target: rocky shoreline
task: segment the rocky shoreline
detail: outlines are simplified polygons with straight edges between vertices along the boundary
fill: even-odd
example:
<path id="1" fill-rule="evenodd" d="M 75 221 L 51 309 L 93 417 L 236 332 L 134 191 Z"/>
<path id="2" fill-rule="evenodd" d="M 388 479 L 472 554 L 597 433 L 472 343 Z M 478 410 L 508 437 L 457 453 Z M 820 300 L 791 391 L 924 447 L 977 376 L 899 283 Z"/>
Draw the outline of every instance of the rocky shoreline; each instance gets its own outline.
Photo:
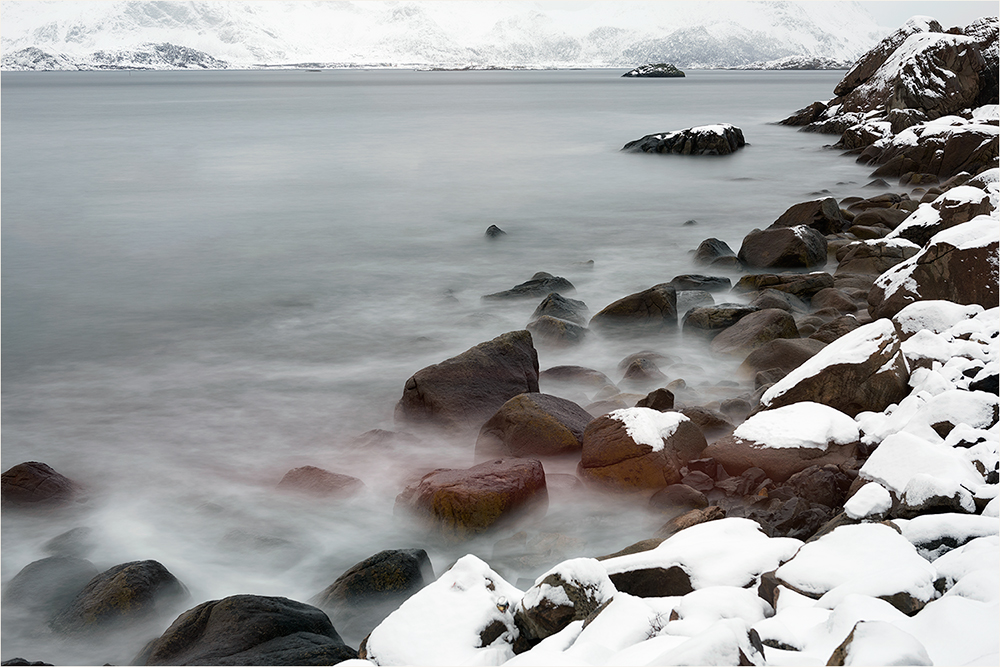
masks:
<path id="1" fill-rule="evenodd" d="M 575 484 L 668 510 L 669 519 L 655 535 L 619 551 L 558 561 L 528 586 L 507 582 L 492 565 L 469 554 L 438 576 L 423 549 L 385 550 L 357 564 L 307 602 L 247 594 L 210 601 L 192 600 L 184 584 L 155 560 L 132 561 L 99 573 L 85 557 L 86 532 L 73 531 L 53 540 L 52 556 L 30 564 L 4 586 L 3 609 L 65 637 L 156 636 L 134 659 L 134 664 L 756 664 L 991 664 L 1000 656 L 1000 584 L 995 566 L 1000 553 L 1000 318 L 998 262 L 1000 184 L 996 17 L 946 32 L 933 20 L 917 18 L 889 36 L 850 69 L 830 100 L 801 109 L 783 123 L 841 135 L 835 146 L 874 168 L 876 195 L 796 202 L 767 229 L 750 231 L 737 252 L 718 239 L 706 239 L 692 254 L 709 275 L 685 275 L 621 298 L 591 316 L 566 279 L 545 273 L 483 300 L 540 299 L 529 324 L 413 374 L 395 409 L 398 432 L 371 431 L 363 438 L 404 440 L 444 433 L 474 442 L 478 464 L 466 470 L 435 470 L 400 491 L 395 510 L 454 544 L 545 511 L 551 484 L 544 470 L 548 457 L 577 457 Z M 622 360 L 620 382 L 584 366 L 539 367 L 539 349 L 570 348 L 585 337 L 625 337 L 678 331 L 709 343 L 715 354 L 744 359 L 739 371 L 754 390 L 734 382 L 710 403 L 686 391 L 683 379 L 667 383 L 670 360 L 657 351 L 642 350 Z M 80 486 L 43 463 L 27 462 L 3 472 L 3 512 L 35 512 L 39 520 L 80 498 Z M 280 488 L 317 497 L 350 496 L 364 481 L 307 465 L 288 472 Z M 744 271 L 736 284 L 712 271 Z M 356 650 L 340 633 L 365 637 Z M 527 547 L 513 542 L 494 553 Z M 4 655 L 5 664 L 32 664 Z"/>

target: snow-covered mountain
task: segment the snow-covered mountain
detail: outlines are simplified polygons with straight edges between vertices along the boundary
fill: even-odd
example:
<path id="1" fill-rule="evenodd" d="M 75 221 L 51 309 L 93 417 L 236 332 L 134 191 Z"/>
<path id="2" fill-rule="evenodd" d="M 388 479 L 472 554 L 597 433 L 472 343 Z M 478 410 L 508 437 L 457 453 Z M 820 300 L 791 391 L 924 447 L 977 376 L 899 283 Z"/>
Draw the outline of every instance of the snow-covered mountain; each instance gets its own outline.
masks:
<path id="1" fill-rule="evenodd" d="M 202 1 L 146 0 L 29 2 L 5 0 L 0 8 L 0 34 L 4 69 L 86 68 L 116 66 L 156 67 L 249 67 L 297 63 L 353 65 L 469 67 L 502 66 L 607 67 L 632 66 L 646 62 L 671 62 L 680 67 L 734 67 L 793 56 L 854 60 L 887 33 L 858 2 L 599 1 L 564 3 L 499 0 L 309 1 Z"/>

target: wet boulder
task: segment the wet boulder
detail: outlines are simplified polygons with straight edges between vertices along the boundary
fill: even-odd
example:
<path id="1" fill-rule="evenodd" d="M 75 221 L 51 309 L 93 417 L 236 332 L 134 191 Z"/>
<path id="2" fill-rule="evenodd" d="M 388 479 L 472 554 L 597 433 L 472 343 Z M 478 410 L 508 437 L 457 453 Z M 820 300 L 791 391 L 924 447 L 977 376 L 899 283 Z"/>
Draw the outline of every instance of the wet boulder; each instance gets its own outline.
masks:
<path id="1" fill-rule="evenodd" d="M 484 234 L 485 238 L 490 239 L 497 239 L 507 235 L 507 233 L 496 225 L 493 224 L 489 226 Z"/>
<path id="2" fill-rule="evenodd" d="M 835 288 L 827 288 L 816 293 L 811 300 L 811 304 L 814 310 L 832 309 L 842 313 L 849 313 L 857 311 L 859 308 L 857 303 L 844 291 L 834 287 Z"/>
<path id="3" fill-rule="evenodd" d="M 664 384 L 668 381 L 667 376 L 661 371 L 655 362 L 647 358 L 640 357 L 635 359 L 626 367 L 620 386 L 629 389 L 648 389 L 649 385 Z"/>
<path id="4" fill-rule="evenodd" d="M 532 278 L 507 290 L 482 296 L 482 300 L 501 300 L 522 298 L 543 297 L 551 293 L 574 293 L 576 288 L 566 278 L 554 276 L 546 272 L 537 272 Z"/>
<path id="5" fill-rule="evenodd" d="M 685 313 L 682 320 L 682 327 L 685 334 L 698 334 L 712 336 L 735 324 L 742 318 L 759 310 L 757 307 L 733 303 L 724 303 L 716 305 L 694 308 Z"/>
<path id="6" fill-rule="evenodd" d="M 309 603 L 327 611 L 343 636 L 360 641 L 390 613 L 409 597 L 435 579 L 431 563 L 424 549 L 405 549 L 401 550 L 384 550 L 354 565 L 337 578 L 335 582 L 311 599 Z"/>
<path id="7" fill-rule="evenodd" d="M 674 406 L 674 395 L 669 389 L 663 388 L 659 388 L 654 390 L 638 401 L 635 406 L 648 408 L 663 412 L 672 410 Z"/>
<path id="8" fill-rule="evenodd" d="M 668 283 L 662 283 L 643 291 L 627 296 L 612 303 L 593 316 L 590 322 L 590 327 L 609 332 L 644 334 L 676 329 L 677 322 L 677 298 L 675 288 Z"/>
<path id="9" fill-rule="evenodd" d="M 347 475 L 332 472 L 313 466 L 304 466 L 293 469 L 286 473 L 277 486 L 278 489 L 323 498 L 349 497 L 359 492 L 364 488 L 364 484 L 360 479 Z"/>
<path id="10" fill-rule="evenodd" d="M 60 611 L 73 601 L 76 596 L 99 572 L 90 561 L 70 556 L 53 556 L 32 562 L 19 571 L 6 585 L 3 590 L 2 603 L 5 613 L 12 613 L 16 610 L 22 610 L 32 615 L 50 616 Z"/>
<path id="11" fill-rule="evenodd" d="M 222 599 L 205 602 L 181 614 L 162 635 L 145 646 L 132 663 L 138 665 L 331 665 L 357 657 L 357 652 L 344 644 L 326 614 L 316 607 L 285 598 L 250 595 L 235 595 Z"/>
<path id="12" fill-rule="evenodd" d="M 986 308 L 996 307 L 1000 301 L 997 256 L 1000 239 L 995 218 L 984 215 L 936 234 L 920 252 L 889 270 L 877 279 L 868 296 L 869 311 L 873 318 L 891 317 L 911 303 L 923 300 L 946 300 L 965 305 L 978 304 Z"/>
<path id="13" fill-rule="evenodd" d="M 825 272 L 813 272 L 808 274 L 798 273 L 766 274 L 750 274 L 742 277 L 733 288 L 734 292 L 741 293 L 759 291 L 770 289 L 787 293 L 801 299 L 810 298 L 814 294 L 823 289 L 836 286 L 834 276 Z"/>
<path id="14" fill-rule="evenodd" d="M 848 314 L 837 318 L 820 326 L 814 333 L 809 336 L 809 340 L 815 340 L 823 343 L 828 344 L 860 327 L 862 323 L 853 315 Z"/>
<path id="15" fill-rule="evenodd" d="M 25 507 L 49 507 L 67 504 L 73 500 L 79 490 L 74 482 L 56 471 L 47 464 L 39 462 L 25 462 L 14 466 L 3 473 L 0 479 L 0 496 L 4 505 L 13 505 Z"/>
<path id="16" fill-rule="evenodd" d="M 583 432 L 592 417 L 583 407 L 569 400 L 542 393 L 525 393 L 510 399 L 482 426 L 476 444 L 476 458 L 552 456 L 581 451 Z"/>
<path id="17" fill-rule="evenodd" d="M 418 371 L 405 384 L 402 397 L 395 407 L 395 421 L 416 426 L 430 426 L 456 431 L 477 429 L 509 399 L 526 392 L 538 392 L 538 358 L 529 331 L 517 331 L 504 334 L 490 341 L 482 343 L 457 356 Z"/>
<path id="18" fill-rule="evenodd" d="M 651 488 L 656 489 L 680 482 L 680 470 L 684 461 L 696 458 L 706 445 L 704 435 L 688 418 L 678 412 L 661 412 L 647 408 L 630 408 L 615 411 L 595 419 L 589 424 L 584 434 L 582 455 L 578 470 L 580 477 L 614 488 L 626 490 Z"/>
<path id="19" fill-rule="evenodd" d="M 809 311 L 809 304 L 802 299 L 790 293 L 770 288 L 764 288 L 758 292 L 750 294 L 753 297 L 749 305 L 761 310 L 769 308 L 778 308 L 792 312 L 804 313 Z"/>
<path id="20" fill-rule="evenodd" d="M 567 298 L 557 293 L 549 293 L 536 308 L 528 321 L 533 321 L 543 316 L 548 316 L 574 323 L 581 326 L 585 326 L 587 322 L 585 315 L 589 310 L 583 301 Z"/>
<path id="21" fill-rule="evenodd" d="M 543 314 L 526 325 L 526 330 L 532 334 L 533 338 L 540 346 L 549 347 L 563 347 L 577 344 L 583 341 L 587 332 L 586 328 L 571 321 Z"/>
<path id="22" fill-rule="evenodd" d="M 515 623 L 524 636 L 518 639 L 529 646 L 558 632 L 574 621 L 585 619 L 610 600 L 617 591 L 605 570 L 598 561 L 590 558 L 578 558 L 564 561 L 538 578 L 535 584 L 525 592 L 514 612 Z"/>
<path id="23" fill-rule="evenodd" d="M 660 134 L 647 135 L 637 140 L 627 143 L 622 150 L 628 152 L 639 152 L 684 155 L 725 155 L 730 154 L 746 145 L 742 130 L 730 124 L 719 124 L 694 127 Z"/>
<path id="24" fill-rule="evenodd" d="M 687 406 L 677 411 L 689 418 L 699 429 L 707 440 L 713 440 L 731 433 L 735 427 L 722 413 L 702 406 Z"/>
<path id="25" fill-rule="evenodd" d="M 832 197 L 799 203 L 794 205 L 784 212 L 768 229 L 773 229 L 803 225 L 812 228 L 824 236 L 839 233 L 845 230 L 849 224 L 842 214 L 838 202 Z"/>
<path id="26" fill-rule="evenodd" d="M 725 277 L 700 275 L 701 274 L 685 274 L 674 277 L 668 284 L 672 284 L 677 291 L 702 290 L 711 292 L 716 291 L 726 291 L 730 290 L 732 285 L 730 279 Z"/>
<path id="27" fill-rule="evenodd" d="M 879 275 L 916 254 L 921 248 L 906 239 L 892 238 L 870 240 L 853 243 L 845 247 L 844 255 L 839 261 L 836 275 Z"/>
<path id="28" fill-rule="evenodd" d="M 673 484 L 654 493 L 650 498 L 649 506 L 660 511 L 678 515 L 694 509 L 703 509 L 708 507 L 708 502 L 703 492 L 685 484 Z"/>
<path id="29" fill-rule="evenodd" d="M 860 438 L 859 428 L 851 417 L 830 407 L 810 402 L 801 402 L 778 409 L 761 412 L 750 417 L 730 435 L 708 446 L 702 454 L 721 464 L 729 474 L 740 475 L 752 468 L 761 468 L 763 476 L 779 483 L 812 466 L 843 463 L 853 456 Z"/>
<path id="30" fill-rule="evenodd" d="M 746 354 L 777 338 L 798 338 L 799 334 L 793 317 L 787 311 L 779 309 L 766 309 L 751 313 L 721 332 L 712 339 L 711 346 L 712 351 L 718 354 Z"/>
<path id="31" fill-rule="evenodd" d="M 50 626 L 60 633 L 89 633 L 110 630 L 167 613 L 189 597 L 186 587 L 159 562 L 153 560 L 129 562 L 115 566 L 94 577 L 74 598 L 71 603 L 51 619 Z"/>
<path id="32" fill-rule="evenodd" d="M 804 401 L 820 403 L 841 411 L 853 417 L 863 411 L 880 412 L 893 403 L 897 403 L 907 395 L 909 374 L 893 324 L 887 320 L 878 320 L 859 328 L 835 340 L 787 375 L 765 392 L 761 398 L 761 408 L 768 409 L 785 406 Z"/>
<path id="33" fill-rule="evenodd" d="M 765 230 L 755 229 L 745 236 L 737 257 L 744 265 L 755 268 L 807 268 L 826 265 L 827 259 L 827 241 L 824 235 L 804 225 L 790 227 L 770 228 Z"/>
<path id="34" fill-rule="evenodd" d="M 739 368 L 740 373 L 750 377 L 761 371 L 778 368 L 788 373 L 798 367 L 816 354 L 825 347 L 825 343 L 811 339 L 798 339 L 779 338 L 770 341 L 757 348 L 747 356 Z"/>
<path id="35" fill-rule="evenodd" d="M 711 264 L 716 260 L 726 257 L 735 257 L 735 252 L 725 242 L 715 238 L 710 238 L 701 242 L 695 252 L 692 259 L 697 264 Z"/>
<path id="36" fill-rule="evenodd" d="M 425 475 L 396 497 L 394 514 L 408 513 L 423 519 L 445 538 L 465 539 L 485 532 L 500 522 L 510 520 L 523 513 L 547 508 L 548 498 L 542 463 L 532 459 L 507 459 L 484 462 L 467 469 L 439 469 Z"/>

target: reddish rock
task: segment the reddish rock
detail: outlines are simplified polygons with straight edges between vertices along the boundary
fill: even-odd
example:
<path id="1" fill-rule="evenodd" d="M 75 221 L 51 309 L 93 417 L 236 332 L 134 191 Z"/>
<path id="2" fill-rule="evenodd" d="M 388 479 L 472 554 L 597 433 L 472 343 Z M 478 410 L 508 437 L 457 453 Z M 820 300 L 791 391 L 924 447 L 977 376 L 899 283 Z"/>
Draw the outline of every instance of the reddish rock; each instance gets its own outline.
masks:
<path id="1" fill-rule="evenodd" d="M 539 461 L 530 459 L 508 459 L 485 462 L 468 469 L 439 469 L 425 475 L 397 496 L 394 512 L 407 511 L 424 518 L 443 536 L 461 539 L 483 533 L 499 522 L 522 513 L 547 506 L 547 490 L 542 465 Z"/>
<path id="2" fill-rule="evenodd" d="M 810 447 L 786 447 L 778 448 L 768 447 L 761 443 L 742 439 L 734 435 L 729 435 L 708 446 L 704 452 L 704 456 L 713 458 L 725 468 L 731 475 L 738 476 L 753 468 L 761 468 L 768 478 L 778 483 L 784 482 L 794 475 L 813 466 L 840 465 L 854 457 L 857 443 L 841 444 L 828 444 L 826 450 Z"/>
<path id="3" fill-rule="evenodd" d="M 718 354 L 744 354 L 756 349 L 770 341 L 779 338 L 799 338 L 794 319 L 787 311 L 779 309 L 767 309 L 752 313 L 740 319 L 737 323 L 723 331 L 713 338 L 711 345 L 712 351 Z"/>
<path id="4" fill-rule="evenodd" d="M 707 443 L 702 433 L 687 417 L 677 413 L 662 413 L 646 408 L 633 408 L 598 417 L 589 424 L 584 434 L 582 456 L 578 471 L 581 477 L 623 490 L 651 488 L 660 488 L 680 482 L 680 470 L 685 460 L 696 458 Z M 647 421 L 661 434 L 656 445 L 635 441 L 623 420 L 630 417 Z"/>
<path id="5" fill-rule="evenodd" d="M 365 487 L 360 479 L 347 475 L 332 472 L 313 466 L 304 466 L 290 470 L 286 473 L 278 485 L 279 490 L 292 491 L 318 497 L 348 497 L 355 494 Z"/>
<path id="6" fill-rule="evenodd" d="M 592 418 L 584 408 L 573 402 L 559 397 L 540 393 L 525 393 L 510 399 L 482 426 L 476 444 L 476 458 L 551 456 L 578 451 L 582 448 L 583 432 Z"/>
<path id="7" fill-rule="evenodd" d="M 68 503 L 72 501 L 78 490 L 75 484 L 68 478 L 62 475 L 46 464 L 38 462 L 26 462 L 14 466 L 2 474 L 0 481 L 3 504 L 26 506 L 54 506 Z"/>
<path id="8" fill-rule="evenodd" d="M 508 399 L 526 392 L 538 392 L 538 358 L 529 332 L 523 330 L 506 333 L 490 341 L 482 343 L 457 356 L 419 371 L 406 381 L 402 397 L 395 408 L 395 421 L 414 426 L 428 426 L 457 431 L 480 428 Z"/>

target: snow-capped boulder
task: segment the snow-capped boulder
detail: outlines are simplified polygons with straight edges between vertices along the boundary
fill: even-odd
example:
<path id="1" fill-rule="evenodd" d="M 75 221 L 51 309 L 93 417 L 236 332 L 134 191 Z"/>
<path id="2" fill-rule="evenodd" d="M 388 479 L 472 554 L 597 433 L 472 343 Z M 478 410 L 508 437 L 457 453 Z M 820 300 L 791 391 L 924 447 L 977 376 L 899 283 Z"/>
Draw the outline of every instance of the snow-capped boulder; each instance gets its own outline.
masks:
<path id="1" fill-rule="evenodd" d="M 539 511 L 547 507 L 548 498 L 544 472 L 540 462 L 532 459 L 508 459 L 484 462 L 468 469 L 439 469 L 425 475 L 397 496 L 394 510 L 399 513 L 409 513 L 424 520 L 444 537 L 463 539 L 485 532 L 498 522 L 526 512 Z"/>
<path id="2" fill-rule="evenodd" d="M 825 265 L 827 261 L 827 241 L 823 234 L 808 226 L 800 225 L 791 227 L 770 228 L 765 230 L 755 229 L 745 236 L 737 256 L 744 265 L 756 268 L 806 268 Z"/>
<path id="3" fill-rule="evenodd" d="M 590 327 L 607 332 L 634 333 L 655 333 L 676 328 L 677 322 L 677 298 L 676 289 L 668 283 L 661 283 L 641 292 L 631 294 L 610 304 L 591 318 Z"/>
<path id="4" fill-rule="evenodd" d="M 857 158 L 858 162 L 871 165 L 879 165 L 872 175 L 883 177 L 898 177 L 910 172 L 932 174 L 942 178 L 948 178 L 962 172 L 976 173 L 995 163 L 998 153 L 997 144 L 998 128 L 994 125 L 974 119 L 970 121 L 958 116 L 946 116 L 907 129 L 894 136 L 888 136 L 867 147 Z"/>
<path id="5" fill-rule="evenodd" d="M 945 300 L 921 300 L 908 305 L 893 316 L 892 320 L 896 323 L 900 338 L 905 341 L 915 334 L 926 331 L 936 334 L 945 333 L 957 323 L 976 316 L 984 310 L 979 304 L 965 305 Z"/>
<path id="6" fill-rule="evenodd" d="M 928 299 L 941 299 L 963 304 L 978 304 L 986 308 L 996 307 L 1000 301 L 1000 268 L 997 257 L 1000 234 L 996 219 L 982 214 L 970 221 L 937 233 L 919 253 L 889 270 L 877 279 L 868 296 L 869 310 L 873 318 L 891 317 L 912 302 Z"/>
<path id="7" fill-rule="evenodd" d="M 623 78 L 635 78 L 639 77 L 654 78 L 676 78 L 685 77 L 684 73 L 671 63 L 659 63 L 639 66 L 623 74 Z"/>
<path id="8" fill-rule="evenodd" d="M 912 635 L 885 621 L 872 620 L 858 622 L 844 641 L 833 653 L 826 665 L 899 665 L 928 666 L 933 664 L 924 646 Z"/>
<path id="9" fill-rule="evenodd" d="M 834 90 L 835 95 L 840 96 L 846 95 L 870 79 L 911 35 L 930 32 L 943 34 L 944 30 L 939 22 L 931 18 L 923 16 L 914 16 L 895 31 L 881 40 L 878 44 L 860 58 L 837 85 Z"/>
<path id="10" fill-rule="evenodd" d="M 1000 560 L 1000 535 L 990 535 L 975 538 L 935 559 L 933 565 L 948 594 L 960 595 L 985 602 L 996 602 L 1000 592 L 1000 586 L 968 588 L 964 586 L 955 590 L 957 585 L 971 575 L 978 578 L 977 573 L 985 571 L 997 577 L 996 563 Z M 976 579 L 970 578 L 967 583 L 972 583 Z"/>
<path id="11" fill-rule="evenodd" d="M 882 239 L 858 241 L 847 246 L 843 256 L 839 261 L 835 275 L 880 275 L 889 269 L 916 254 L 920 250 L 920 246 L 902 238 L 886 238 Z"/>
<path id="12" fill-rule="evenodd" d="M 456 356 L 418 371 L 406 381 L 402 395 L 395 408 L 395 421 L 411 426 L 428 426 L 451 430 L 479 429 L 507 400 L 526 392 L 538 392 L 538 358 L 529 332 L 523 330 L 506 333 L 492 340 L 480 344 Z"/>
<path id="13" fill-rule="evenodd" d="M 530 645 L 558 632 L 574 621 L 585 619 L 614 596 L 617 591 L 602 565 L 594 559 L 579 558 L 564 561 L 536 579 L 535 585 L 528 589 L 517 604 L 514 613 L 515 622 L 522 635 L 519 639 Z"/>
<path id="14" fill-rule="evenodd" d="M 900 528 L 903 537 L 911 543 L 924 558 L 935 562 L 949 552 L 978 538 L 1000 535 L 1000 520 L 996 517 L 968 514 L 940 513 L 923 515 L 908 519 L 896 519 L 892 521 Z"/>
<path id="15" fill-rule="evenodd" d="M 569 400 L 543 393 L 525 393 L 510 399 L 483 425 L 476 442 L 476 456 L 480 458 L 511 457 L 527 457 L 563 454 L 581 450 L 584 430 L 592 418 L 581 406 Z"/>
<path id="16" fill-rule="evenodd" d="M 804 595 L 820 600 L 822 606 L 834 608 L 850 594 L 861 594 L 884 599 L 905 613 L 914 613 L 935 597 L 934 582 L 937 576 L 933 566 L 918 554 L 916 548 L 892 527 L 877 522 L 839 526 L 816 540 L 803 545 L 793 558 L 779 567 L 775 575 L 781 584 Z"/>
<path id="17" fill-rule="evenodd" d="M 621 489 L 661 488 L 681 481 L 680 469 L 685 461 L 698 458 L 707 444 L 701 430 L 687 417 L 677 412 L 664 412 L 640 407 L 617 410 L 593 420 L 584 431 L 582 455 L 578 470 L 582 477 Z"/>
<path id="18" fill-rule="evenodd" d="M 966 185 L 953 188 L 936 198 L 933 202 L 921 204 L 919 208 L 886 238 L 903 238 L 919 246 L 923 246 L 935 235 L 939 232 L 971 220 L 980 215 L 988 215 L 993 212 L 994 207 L 987 192 L 981 189 Z"/>
<path id="19" fill-rule="evenodd" d="M 857 520 L 865 519 L 872 520 L 882 520 L 887 516 L 892 506 L 892 496 L 882 485 L 875 482 L 867 482 L 844 504 L 844 512 L 849 518 Z"/>
<path id="20" fill-rule="evenodd" d="M 372 631 L 359 650 L 359 656 L 377 665 L 499 665 L 514 656 L 512 644 L 517 636 L 513 613 L 513 604 L 522 598 L 524 593 L 508 583 L 485 563 L 472 555 L 465 555 L 436 580 L 408 599 Z"/>
<path id="21" fill-rule="evenodd" d="M 717 441 L 706 448 L 702 455 L 712 458 L 723 466 L 730 475 L 739 475 L 753 467 L 761 468 L 774 482 L 783 482 L 808 467 L 843 463 L 854 455 L 859 436 L 857 424 L 847 415 L 826 405 L 805 401 L 758 413 L 749 418 L 730 435 Z"/>
<path id="22" fill-rule="evenodd" d="M 638 152 L 685 155 L 724 155 L 732 153 L 746 145 L 742 130 L 734 125 L 724 123 L 694 127 L 664 133 L 648 135 L 626 144 L 621 150 L 628 152 Z"/>
<path id="23" fill-rule="evenodd" d="M 821 403 L 841 411 L 852 417 L 863 411 L 880 411 L 894 403 L 898 403 L 909 391 L 907 384 L 908 374 L 894 326 L 889 320 L 879 320 L 858 328 L 832 342 L 765 392 L 761 398 L 761 406 L 767 410 L 803 401 Z"/>

